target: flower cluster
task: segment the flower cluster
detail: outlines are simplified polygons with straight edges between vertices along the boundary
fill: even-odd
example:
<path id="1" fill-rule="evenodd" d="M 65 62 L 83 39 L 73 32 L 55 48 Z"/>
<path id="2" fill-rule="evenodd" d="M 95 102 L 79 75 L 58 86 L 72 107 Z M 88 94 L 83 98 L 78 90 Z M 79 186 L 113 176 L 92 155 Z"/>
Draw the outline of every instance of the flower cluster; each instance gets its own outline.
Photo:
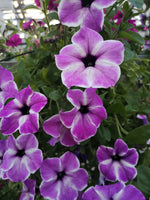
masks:
<path id="1" fill-rule="evenodd" d="M 50 30 L 50 24 L 47 22 L 52 15 L 47 14 L 46 9 L 57 12 L 60 20 L 59 29 L 63 32 L 63 25 L 70 27 L 80 27 L 74 31 L 71 40 L 71 44 L 66 43 L 60 36 L 63 46 L 52 58 L 56 65 L 56 70 L 60 70 L 61 76 L 60 81 L 64 86 L 59 89 L 65 88 L 64 99 L 61 99 L 61 109 L 57 103 L 58 113 L 53 113 L 52 93 L 47 92 L 47 86 L 43 87 L 40 80 L 38 81 L 37 92 L 32 90 L 34 78 L 29 86 L 24 87 L 19 90 L 14 80 L 12 73 L 7 69 L 0 67 L 0 131 L 5 140 L 0 138 L 0 178 L 9 180 L 15 182 L 22 182 L 22 192 L 20 196 L 20 200 L 34 200 L 37 188 L 42 197 L 51 200 L 107 200 L 111 199 L 118 200 L 145 200 L 144 194 L 134 186 L 128 183 L 137 177 L 138 152 L 135 148 L 131 148 L 123 141 L 121 133 L 118 139 L 115 135 L 111 143 L 100 141 L 104 133 L 106 119 L 115 111 L 107 112 L 107 105 L 112 106 L 116 94 L 114 90 L 121 75 L 120 65 L 124 62 L 124 45 L 115 34 L 111 27 L 114 37 L 106 40 L 104 33 L 101 34 L 104 24 L 104 13 L 111 5 L 110 12 L 117 0 L 60 0 L 59 4 L 56 0 L 44 1 L 35 0 L 36 5 L 40 7 L 46 18 L 43 22 L 37 22 L 32 19 L 22 24 L 23 30 L 36 34 L 33 23 L 38 24 L 38 28 L 47 23 L 46 29 Z M 88 166 L 90 158 L 82 152 L 80 147 L 83 143 L 87 145 L 90 139 L 90 145 L 86 147 L 93 157 L 97 158 L 97 168 L 98 176 L 104 180 L 93 186 L 92 181 L 94 175 L 88 173 L 86 169 L 90 171 L 96 171 L 95 166 L 91 168 Z M 49 77 L 48 77 L 51 72 L 46 63 L 45 68 L 32 67 L 32 76 L 38 71 L 38 78 L 43 77 L 49 88 L 54 88 Z M 19 35 L 15 33 L 6 42 L 7 46 L 15 47 L 22 43 Z M 114 21 L 119 27 L 124 17 L 125 11 L 118 11 L 110 21 Z M 42 35 L 34 39 L 37 48 L 42 42 L 46 57 L 48 54 L 44 48 L 44 41 L 49 41 L 49 38 Z M 45 152 L 45 148 L 41 145 L 45 132 L 47 137 L 44 141 L 48 143 L 49 151 Z M 126 21 L 134 26 L 126 31 L 132 31 L 136 32 L 134 20 L 129 19 Z M 103 102 L 103 100 L 107 100 L 108 90 L 112 91 L 112 102 Z M 149 123 L 145 120 L 146 115 L 137 115 L 137 118 L 144 120 L 144 125 Z M 119 134 L 120 126 L 123 133 L 127 135 L 126 132 L 116 119 Z M 50 116 L 47 116 L 45 110 L 40 116 L 40 111 L 46 106 Z M 94 136 L 97 137 L 98 145 L 92 143 Z M 110 142 L 109 133 L 107 132 L 106 140 Z M 46 99 L 45 93 L 50 98 L 50 102 Z M 97 150 L 91 151 L 93 144 Z M 41 55 L 41 49 L 39 48 L 37 52 Z M 27 65 L 30 61 L 25 58 Z M 58 146 L 61 149 L 55 152 Z M 108 124 L 113 122 L 108 119 Z M 60 37 L 56 35 L 54 40 Z M 69 28 L 70 34 L 73 29 Z M 88 185 L 88 179 L 90 187 L 86 188 Z M 104 95 L 100 95 L 103 90 Z M 70 105 L 65 107 L 65 103 Z M 43 58 L 42 63 L 46 62 Z M 149 139 L 146 144 L 149 145 Z M 114 148 L 111 146 L 114 142 Z"/>
<path id="2" fill-rule="evenodd" d="M 6 45 L 9 46 L 14 47 L 19 45 L 22 44 L 22 40 L 18 34 L 13 34 L 10 38 L 9 36 L 6 42 Z"/>

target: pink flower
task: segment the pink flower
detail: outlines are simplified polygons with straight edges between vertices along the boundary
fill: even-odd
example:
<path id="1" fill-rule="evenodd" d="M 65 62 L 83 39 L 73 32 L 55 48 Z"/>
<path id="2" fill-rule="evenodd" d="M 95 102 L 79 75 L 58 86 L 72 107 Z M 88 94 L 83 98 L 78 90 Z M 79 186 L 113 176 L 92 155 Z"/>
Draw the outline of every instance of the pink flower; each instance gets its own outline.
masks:
<path id="1" fill-rule="evenodd" d="M 114 146 L 114 149 L 110 147 L 107 147 L 102 145 L 98 148 L 97 153 L 97 157 L 99 164 L 99 168 L 100 172 L 104 175 L 106 180 L 112 181 L 114 182 L 118 180 L 118 181 L 127 182 L 135 178 L 137 174 L 137 169 L 136 171 L 135 165 L 137 164 L 138 158 L 138 154 L 136 150 L 137 149 L 131 148 L 133 149 L 128 149 L 128 147 L 126 143 L 122 140 L 121 139 L 117 139 Z"/>
<path id="2" fill-rule="evenodd" d="M 55 56 L 56 64 L 59 69 L 62 70 L 61 76 L 63 84 L 69 88 L 72 86 L 77 86 L 85 88 L 93 87 L 94 88 L 106 88 L 114 86 L 118 80 L 120 76 L 120 69 L 119 64 L 123 63 L 124 53 L 124 48 L 123 44 L 119 41 L 113 40 L 108 40 L 104 41 L 101 35 L 95 31 L 90 29 L 86 27 L 82 27 L 72 38 L 72 44 L 66 46 L 61 49 L 60 54 Z"/>
<path id="3" fill-rule="evenodd" d="M 80 168 L 80 163 L 76 156 L 72 153 L 71 152 L 67 152 L 64 154 L 59 158 L 56 157 L 52 158 L 48 158 L 44 160 L 40 169 L 41 175 L 41 176 L 43 180 L 40 186 L 40 191 L 41 195 L 47 199 L 52 200 L 73 200 L 77 199 L 78 195 L 78 192 L 82 190 L 87 186 L 88 178 L 88 174 L 86 170 L 82 168 Z"/>
<path id="4" fill-rule="evenodd" d="M 70 131 L 71 131 L 71 130 L 63 125 L 60 119 L 60 117 L 57 113 L 57 115 L 55 115 L 50 118 L 44 122 L 43 127 L 44 131 L 48 134 L 54 137 L 48 142 L 48 143 L 53 146 L 54 146 L 56 142 L 60 142 L 62 145 L 67 146 L 72 146 L 76 144 L 77 144 L 77 143 L 74 138 Z"/>
<path id="5" fill-rule="evenodd" d="M 95 135 L 98 128 L 102 120 L 107 118 L 107 114 L 102 101 L 96 93 L 96 89 L 92 88 L 88 88 L 83 92 L 78 89 L 72 90 L 68 90 L 67 97 L 68 100 L 73 104 L 74 108 L 70 111 L 65 112 L 61 111 L 60 114 L 60 118 L 63 124 L 67 127 L 71 129 L 71 133 L 75 139 L 75 141 L 81 142 Z"/>
<path id="6" fill-rule="evenodd" d="M 0 127 L 2 134 L 7 135 L 11 134 L 18 130 L 19 130 L 21 134 L 23 134 L 34 133 L 38 131 L 39 127 L 39 113 L 46 104 L 47 103 L 47 99 L 43 94 L 36 92 L 32 91 L 32 90 L 29 85 L 28 87 L 23 89 L 19 92 L 16 94 L 15 99 L 12 100 L 4 106 L 0 113 L 0 117 L 2 117 L 0 125 Z"/>
<path id="7" fill-rule="evenodd" d="M 22 39 L 20 38 L 18 34 L 14 34 L 6 41 L 6 45 L 9 46 L 13 47 L 17 46 L 22 43 Z"/>
<path id="8" fill-rule="evenodd" d="M 5 101 L 9 98 L 14 98 L 18 91 L 18 89 L 16 83 L 14 82 L 14 78 L 12 74 L 9 70 L 4 68 L 0 66 L 0 109 L 1 111 L 5 103 Z"/>
<path id="9" fill-rule="evenodd" d="M 38 148 L 38 141 L 34 135 L 32 134 L 29 134 L 25 135 L 20 135 L 16 140 L 13 136 L 9 136 L 8 141 L 8 147 L 5 153 L 4 152 L 3 162 L 1 166 L 1 169 L 7 172 L 7 175 L 10 180 L 14 182 L 23 181 L 24 181 L 29 177 L 31 173 L 35 173 L 40 167 L 42 163 L 43 159 L 42 151 L 39 149 Z"/>
<path id="10" fill-rule="evenodd" d="M 32 19 L 28 22 L 26 22 L 22 24 L 23 29 L 28 30 L 29 30 L 33 27 L 31 25 L 33 21 Z"/>
<path id="11" fill-rule="evenodd" d="M 104 14 L 103 9 L 108 7 L 112 5 L 117 0 L 61 0 L 58 7 L 58 12 L 59 18 L 62 24 L 69 26 L 76 27 L 80 25 L 83 26 L 85 26 L 98 32 L 99 31 L 101 31 L 103 26 L 104 20 Z"/>

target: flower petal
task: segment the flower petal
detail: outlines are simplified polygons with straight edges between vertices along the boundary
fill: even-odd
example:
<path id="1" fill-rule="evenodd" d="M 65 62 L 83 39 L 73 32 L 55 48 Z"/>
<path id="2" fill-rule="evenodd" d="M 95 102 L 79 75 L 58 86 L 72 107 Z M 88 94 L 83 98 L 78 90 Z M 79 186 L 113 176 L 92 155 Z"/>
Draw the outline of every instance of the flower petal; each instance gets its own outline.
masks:
<path id="1" fill-rule="evenodd" d="M 37 92 L 33 92 L 33 94 L 30 99 L 29 105 L 31 110 L 35 112 L 39 112 L 46 104 L 47 102 L 47 98 L 42 94 Z"/>
<path id="2" fill-rule="evenodd" d="M 41 176 L 44 181 L 49 181 L 56 180 L 57 178 L 57 172 L 60 172 L 62 170 L 61 165 L 60 159 L 58 158 L 51 158 L 49 159 L 45 159 L 42 164 L 40 170 Z"/>
<path id="3" fill-rule="evenodd" d="M 57 199 L 59 192 L 60 194 L 60 182 L 56 181 L 51 181 L 47 182 L 43 181 L 40 186 L 40 192 L 43 197 L 53 200 L 58 199 L 58 197 Z"/>
<path id="4" fill-rule="evenodd" d="M 60 135 L 60 130 L 62 126 L 62 124 L 60 120 L 58 113 L 57 115 L 55 115 L 50 118 L 44 122 L 43 127 L 44 131 L 48 134 L 53 136 L 54 137 L 59 137 Z"/>
<path id="5" fill-rule="evenodd" d="M 37 113 L 33 113 L 28 115 L 22 115 L 24 116 L 20 117 L 19 122 L 19 129 L 21 134 L 23 134 L 34 133 L 38 131 L 39 127 L 39 114 Z"/>
<path id="6" fill-rule="evenodd" d="M 16 115 L 13 115 L 7 118 L 2 118 L 1 121 L 0 125 L 0 129 L 3 135 L 8 135 L 13 133 L 18 129 L 19 125 L 18 121 L 19 117 L 17 113 Z"/>
<path id="7" fill-rule="evenodd" d="M 58 12 L 59 18 L 62 24 L 69 26 L 75 26 L 75 27 L 80 25 L 82 22 L 83 14 L 81 5 L 81 1 L 79 0 L 71 0 L 67 1 L 65 0 L 61 0 L 58 7 Z"/>
<path id="8" fill-rule="evenodd" d="M 63 154 L 60 158 L 63 168 L 64 170 L 65 168 L 65 171 L 68 175 L 68 173 L 76 171 L 80 166 L 79 160 L 78 159 L 74 154 L 70 152 L 65 152 L 67 153 Z"/>

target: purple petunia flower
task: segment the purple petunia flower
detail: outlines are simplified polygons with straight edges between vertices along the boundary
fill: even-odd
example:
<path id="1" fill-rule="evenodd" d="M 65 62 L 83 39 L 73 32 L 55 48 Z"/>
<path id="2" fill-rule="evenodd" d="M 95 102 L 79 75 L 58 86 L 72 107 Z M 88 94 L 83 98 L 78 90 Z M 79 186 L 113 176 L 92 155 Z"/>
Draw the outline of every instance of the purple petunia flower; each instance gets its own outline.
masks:
<path id="1" fill-rule="evenodd" d="M 59 5 L 58 8 L 58 13 L 61 23 L 68 26 L 76 27 L 80 25 L 83 26 L 85 26 L 92 29 L 96 31 L 101 31 L 104 21 L 104 17 L 103 8 L 106 8 L 112 5 L 116 0 L 72 0 L 61 0 Z"/>
<path id="2" fill-rule="evenodd" d="M 0 117 L 2 117 L 0 129 L 1 129 L 2 134 L 7 135 L 11 134 L 18 130 L 19 128 L 20 133 L 23 134 L 30 133 L 34 133 L 38 131 L 39 127 L 39 113 L 42 108 L 46 105 L 47 101 L 46 97 L 42 94 L 37 92 L 32 91 L 32 90 L 29 85 L 28 87 L 23 89 L 16 95 L 14 100 L 10 101 L 3 109 L 0 113 Z"/>
<path id="3" fill-rule="evenodd" d="M 55 157 L 56 158 L 51 158 L 44 160 L 40 169 L 41 175 L 41 176 L 43 180 L 40 187 L 40 191 L 42 196 L 48 199 L 55 200 L 73 200 L 77 199 L 78 195 L 78 191 L 79 191 L 83 190 L 86 186 L 88 181 L 88 175 L 85 169 L 80 168 L 80 164 L 78 159 L 77 158 L 74 154 L 70 152 L 67 152 L 64 154 L 59 158 Z"/>
<path id="4" fill-rule="evenodd" d="M 17 46 L 22 43 L 22 40 L 18 34 L 14 34 L 6 41 L 6 45 L 9 46 L 13 47 Z"/>
<path id="5" fill-rule="evenodd" d="M 12 98 L 15 97 L 16 93 L 17 95 L 18 89 L 16 83 L 15 84 L 14 79 L 12 73 L 8 70 L 0 66 L 0 111 L 3 107 L 5 102 L 8 98 Z"/>
<path id="6" fill-rule="evenodd" d="M 99 164 L 99 169 L 103 175 L 104 175 L 106 180 L 113 181 L 117 181 L 117 180 L 125 182 L 127 182 L 130 180 L 135 178 L 137 174 L 137 172 L 135 166 L 137 164 L 138 158 L 138 154 L 136 150 L 137 149 L 131 148 L 133 149 L 128 149 L 128 147 L 126 143 L 122 140 L 121 139 L 117 139 L 114 146 L 114 149 L 109 147 L 106 147 L 102 145 L 98 148 L 97 153 L 97 157 Z"/>
<path id="7" fill-rule="evenodd" d="M 53 146 L 54 146 L 56 142 L 60 142 L 62 145 L 67 146 L 72 146 L 78 143 L 74 140 L 74 139 L 71 133 L 69 128 L 65 127 L 62 123 L 58 114 L 56 115 L 55 115 L 50 118 L 44 122 L 43 127 L 44 131 L 48 134 L 54 137 L 48 142 L 48 143 Z"/>
<path id="8" fill-rule="evenodd" d="M 96 185 L 95 187 L 91 187 L 86 190 L 82 197 L 83 199 L 84 200 L 111 200 L 109 199 L 118 200 L 145 200 L 145 198 L 143 194 L 135 187 L 133 185 L 129 185 L 125 186 L 123 183 L 119 182 L 111 185 L 106 185 L 102 186 Z"/>
<path id="9" fill-rule="evenodd" d="M 116 20 L 116 24 L 120 25 L 121 22 L 124 16 L 124 10 L 120 11 L 119 9 L 116 14 L 113 16 L 112 20 Z"/>
<path id="10" fill-rule="evenodd" d="M 7 147 L 7 140 L 0 140 L 0 178 L 5 179 L 7 179 L 7 173 L 2 170 L 1 167 L 1 166 L 3 162 L 3 158 L 5 151 L 6 153 Z"/>
<path id="11" fill-rule="evenodd" d="M 148 123 L 147 117 L 148 116 L 144 115 L 137 114 L 137 118 L 142 120 L 144 125 L 147 125 Z"/>
<path id="12" fill-rule="evenodd" d="M 20 135 L 16 140 L 13 136 L 9 136 L 8 141 L 8 148 L 4 155 L 3 160 L 3 162 L 1 168 L 2 169 L 5 171 L 7 171 L 7 175 L 9 179 L 13 181 L 13 182 L 24 181 L 29 177 L 31 173 L 35 173 L 40 167 L 43 159 L 42 152 L 39 148 L 38 150 L 38 142 L 36 138 L 33 134 L 29 134 L 25 135 Z"/>
<path id="13" fill-rule="evenodd" d="M 23 186 L 22 193 L 19 199 L 20 200 L 34 200 L 35 193 L 35 189 L 36 181 L 31 179 L 27 179 L 27 180 L 23 182 Z"/>
<path id="14" fill-rule="evenodd" d="M 120 76 L 120 69 L 118 65 L 122 63 L 123 59 L 124 49 L 123 44 L 119 41 L 111 40 L 103 41 L 103 38 L 96 32 L 88 28 L 84 27 L 79 30 L 72 38 L 72 44 L 65 47 L 60 51 L 60 54 L 55 56 L 56 64 L 59 69 L 63 71 L 61 75 L 62 80 L 63 84 L 69 88 L 72 86 L 78 86 L 86 88 L 92 87 L 95 88 L 106 88 L 114 86 L 118 80 Z"/>
<path id="15" fill-rule="evenodd" d="M 30 30 L 32 27 L 32 25 L 31 25 L 33 21 L 33 19 L 29 20 L 31 21 L 25 22 L 22 24 L 23 29 L 28 30 Z"/>
<path id="16" fill-rule="evenodd" d="M 98 127 L 100 124 L 102 120 L 107 118 L 107 114 L 102 101 L 96 93 L 96 89 L 92 88 L 88 88 L 83 92 L 78 89 L 72 90 L 68 90 L 67 97 L 68 100 L 72 103 L 75 108 L 74 108 L 70 111 L 66 112 L 60 111 L 60 118 L 64 125 L 69 128 L 71 129 L 71 133 L 75 139 L 76 141 L 80 142 L 85 140 L 95 135 Z"/>

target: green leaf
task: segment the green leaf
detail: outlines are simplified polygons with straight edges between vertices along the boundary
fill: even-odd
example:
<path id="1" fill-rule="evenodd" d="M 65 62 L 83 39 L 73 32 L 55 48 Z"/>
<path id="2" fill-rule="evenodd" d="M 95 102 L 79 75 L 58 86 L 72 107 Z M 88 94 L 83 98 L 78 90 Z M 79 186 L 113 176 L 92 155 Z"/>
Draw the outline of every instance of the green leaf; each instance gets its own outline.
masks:
<path id="1" fill-rule="evenodd" d="M 146 144 L 146 142 L 150 137 L 150 125 L 145 125 L 140 127 L 139 127 L 129 132 L 129 133 L 126 137 L 125 139 L 130 142 L 134 143 L 135 144 Z"/>
<path id="2" fill-rule="evenodd" d="M 148 149 L 144 152 L 143 157 L 144 157 L 143 162 L 144 167 L 145 166 L 149 166 L 150 164 L 150 150 Z"/>
<path id="3" fill-rule="evenodd" d="M 149 196 L 150 194 L 150 168 L 145 166 L 138 166 L 137 170 L 138 174 L 137 179 L 137 187 L 145 194 Z"/>
<path id="4" fill-rule="evenodd" d="M 129 0 L 134 6 L 138 8 L 142 8 L 143 4 L 143 0 Z"/>
<path id="5" fill-rule="evenodd" d="M 108 112 L 109 113 L 116 114 L 120 114 L 124 116 L 126 115 L 125 107 L 124 106 L 121 102 L 117 102 L 117 103 L 112 104 L 107 108 Z"/>
<path id="6" fill-rule="evenodd" d="M 106 127 L 102 126 L 101 128 L 103 133 L 103 135 L 108 142 L 112 141 L 111 140 L 111 135 L 110 130 Z"/>
<path id="7" fill-rule="evenodd" d="M 129 48 L 125 46 L 124 59 L 124 61 L 127 61 L 131 59 L 136 57 L 135 51 L 134 53 L 130 48 Z"/>
<path id="8" fill-rule="evenodd" d="M 25 7 L 24 6 L 23 10 L 31 9 L 35 9 L 42 10 L 40 8 L 34 5 L 29 5 Z"/>
<path id="9" fill-rule="evenodd" d="M 144 44 L 145 42 L 145 40 L 137 33 L 133 31 L 120 31 L 118 35 L 119 35 L 119 37 L 128 39 L 136 42 L 140 44 Z"/>
<path id="10" fill-rule="evenodd" d="M 46 15 L 49 16 L 47 17 L 54 19 L 59 20 L 59 18 L 57 12 L 52 12 Z"/>
<path id="11" fill-rule="evenodd" d="M 58 91 L 56 90 L 52 91 L 49 95 L 49 96 L 52 100 L 57 101 L 59 98 L 60 100 L 60 95 Z"/>

